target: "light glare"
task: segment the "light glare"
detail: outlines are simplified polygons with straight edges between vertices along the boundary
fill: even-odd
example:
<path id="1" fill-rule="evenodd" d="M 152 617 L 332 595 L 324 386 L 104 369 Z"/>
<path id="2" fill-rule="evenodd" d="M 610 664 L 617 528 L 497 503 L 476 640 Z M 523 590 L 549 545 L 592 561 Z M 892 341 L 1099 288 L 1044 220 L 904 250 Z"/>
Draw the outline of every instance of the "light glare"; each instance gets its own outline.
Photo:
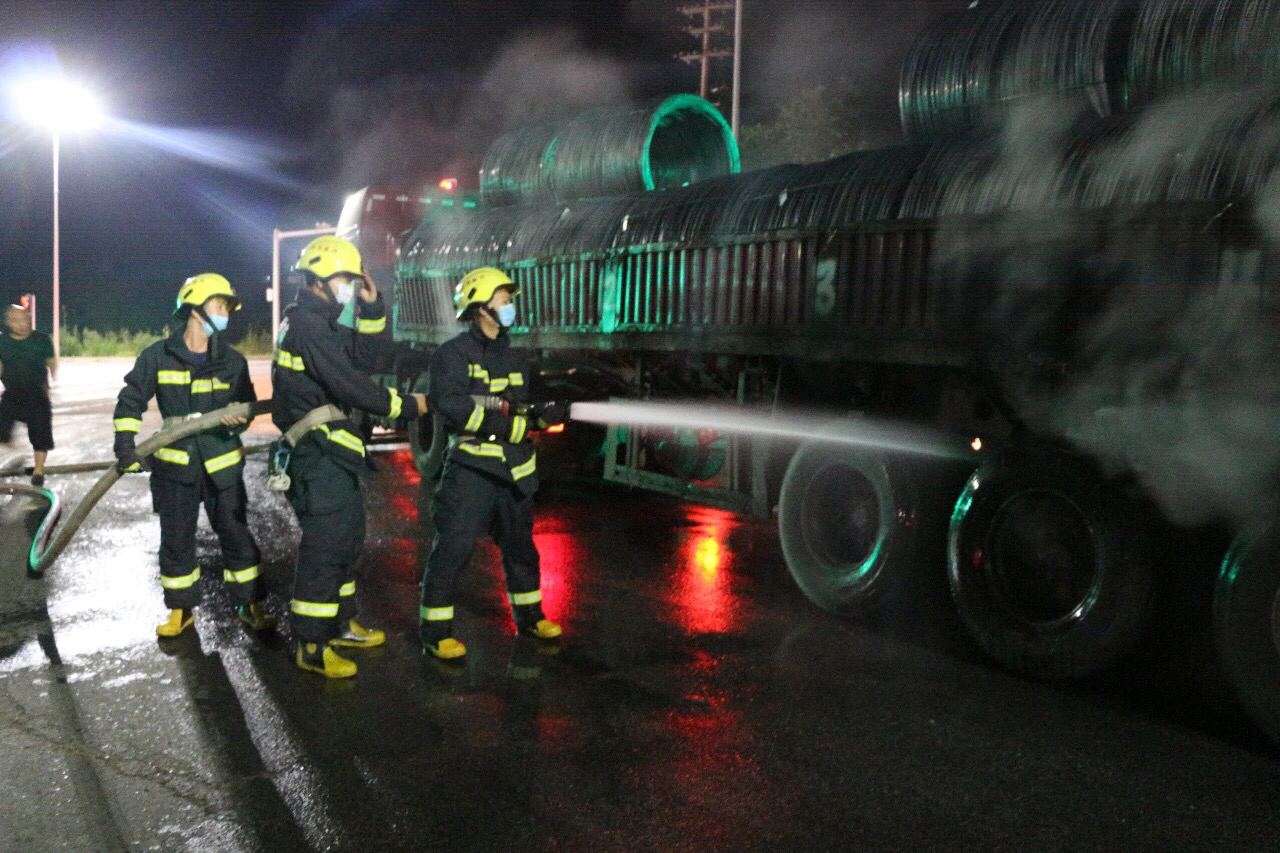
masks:
<path id="1" fill-rule="evenodd" d="M 25 119 L 57 131 L 69 131 L 89 129 L 98 124 L 102 116 L 101 107 L 96 97 L 85 87 L 65 78 L 52 78 L 25 82 L 15 85 L 15 98 L 19 112 Z"/>

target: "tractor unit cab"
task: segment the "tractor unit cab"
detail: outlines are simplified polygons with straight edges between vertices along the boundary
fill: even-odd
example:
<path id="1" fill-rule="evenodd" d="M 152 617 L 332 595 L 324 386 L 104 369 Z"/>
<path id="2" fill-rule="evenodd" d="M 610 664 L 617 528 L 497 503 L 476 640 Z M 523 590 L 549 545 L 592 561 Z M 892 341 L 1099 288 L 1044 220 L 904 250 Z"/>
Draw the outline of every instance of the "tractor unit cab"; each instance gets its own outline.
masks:
<path id="1" fill-rule="evenodd" d="M 337 235 L 355 243 L 361 253 L 366 269 L 380 287 L 390 290 L 400 249 L 409 232 L 436 212 L 448 216 L 451 212 L 477 207 L 476 194 L 461 191 L 455 179 L 443 179 L 437 185 L 411 189 L 399 186 L 375 185 L 362 188 L 346 196 L 337 226 Z"/>

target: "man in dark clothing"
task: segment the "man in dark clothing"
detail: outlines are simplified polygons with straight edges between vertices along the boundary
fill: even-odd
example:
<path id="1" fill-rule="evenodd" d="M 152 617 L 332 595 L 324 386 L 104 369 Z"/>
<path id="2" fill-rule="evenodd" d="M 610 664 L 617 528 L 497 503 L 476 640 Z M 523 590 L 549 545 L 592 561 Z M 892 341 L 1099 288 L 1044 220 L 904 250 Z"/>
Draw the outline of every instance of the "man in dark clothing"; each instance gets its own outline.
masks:
<path id="1" fill-rule="evenodd" d="M 295 268 L 306 275 L 306 283 L 287 312 L 277 343 L 273 373 L 272 417 L 290 448 L 288 497 L 298 516 L 301 534 L 291 607 L 291 621 L 297 644 L 296 665 L 333 679 L 355 675 L 356 663 L 336 652 L 333 647 L 369 648 L 385 642 L 384 631 L 367 629 L 357 621 L 355 570 L 365 539 L 365 516 L 358 476 L 368 470 L 364 441 L 343 407 L 360 409 L 381 417 L 414 419 L 427 408 L 422 394 L 402 398 L 396 389 L 381 386 L 355 366 L 372 362 L 387 336 L 385 309 L 375 284 L 364 274 L 360 254 L 354 245 L 340 238 L 327 236 L 314 239 L 302 252 Z M 338 321 L 358 290 L 353 330 Z"/>
<path id="2" fill-rule="evenodd" d="M 159 557 L 161 578 L 168 618 L 155 629 L 160 637 L 176 637 L 192 624 L 200 595 L 197 584 L 201 575 L 194 546 L 201 504 L 220 543 L 225 565 L 223 576 L 241 620 L 255 630 L 266 630 L 274 623 L 259 604 L 267 592 L 260 578 L 258 549 L 247 524 L 243 466 L 244 450 L 239 436 L 249 419 L 226 416 L 222 429 L 207 431 L 155 451 L 147 461 L 138 458 L 134 442 L 150 399 L 154 396 L 166 427 L 231 404 L 256 400 L 245 358 L 221 339 L 230 313 L 241 305 L 230 284 L 221 274 L 205 273 L 188 279 L 179 291 L 174 315 L 182 324 L 166 339 L 145 348 L 126 377 L 114 413 L 114 451 L 121 471 L 137 471 L 149 465 L 154 511 L 160 516 L 161 538 Z"/>
<path id="3" fill-rule="evenodd" d="M 0 444 L 10 445 L 14 423 L 20 421 L 27 425 L 28 437 L 34 452 L 32 486 L 43 486 L 45 462 L 49 451 L 53 449 L 48 377 L 56 374 L 57 365 L 50 336 L 33 329 L 30 314 L 19 306 L 10 304 L 5 311 L 6 335 L 0 335 L 0 379 L 5 387 L 0 403 Z"/>
<path id="4" fill-rule="evenodd" d="M 454 589 L 457 576 L 469 558 L 476 537 L 490 531 L 501 551 L 511 605 L 518 631 L 543 640 L 560 636 L 562 627 L 542 615 L 539 555 L 533 541 L 533 495 L 537 489 L 536 454 L 528 438 L 528 430 L 564 421 L 563 407 L 557 404 L 528 405 L 528 383 L 522 359 L 511 350 L 506 332 L 515 320 L 513 298 L 519 291 L 507 274 L 491 266 L 469 272 L 458 285 L 454 296 L 458 319 L 471 322 L 469 329 L 437 348 L 430 359 L 428 400 L 431 410 L 441 414 L 451 434 L 449 455 L 432 504 L 436 535 L 423 576 L 419 631 L 424 650 L 441 659 L 461 658 L 467 649 L 453 637 Z"/>

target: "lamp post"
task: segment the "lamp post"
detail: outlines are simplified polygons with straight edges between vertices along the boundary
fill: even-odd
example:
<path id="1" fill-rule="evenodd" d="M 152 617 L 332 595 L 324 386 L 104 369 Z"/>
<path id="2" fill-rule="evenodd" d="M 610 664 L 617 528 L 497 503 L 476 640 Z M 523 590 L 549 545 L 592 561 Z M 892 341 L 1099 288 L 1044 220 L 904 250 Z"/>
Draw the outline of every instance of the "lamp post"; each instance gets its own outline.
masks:
<path id="1" fill-rule="evenodd" d="M 53 211 L 52 264 L 52 340 L 55 356 L 60 356 L 60 208 L 59 167 L 61 136 L 64 132 L 91 128 L 101 119 L 101 111 L 95 96 L 82 86 L 61 76 L 24 82 L 15 86 L 19 110 L 24 117 L 49 129 L 52 137 L 52 189 Z"/>

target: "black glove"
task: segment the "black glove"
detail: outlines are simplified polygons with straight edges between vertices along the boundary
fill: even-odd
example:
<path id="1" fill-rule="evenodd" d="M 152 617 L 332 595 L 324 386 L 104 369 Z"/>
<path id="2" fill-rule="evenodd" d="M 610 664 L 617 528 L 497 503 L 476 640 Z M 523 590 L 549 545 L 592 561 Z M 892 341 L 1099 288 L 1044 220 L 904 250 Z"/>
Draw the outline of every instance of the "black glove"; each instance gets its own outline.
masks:
<path id="1" fill-rule="evenodd" d="M 530 404 L 528 408 L 530 417 L 540 428 L 561 424 L 568 420 L 570 407 L 568 401 L 547 401 Z"/>
<path id="2" fill-rule="evenodd" d="M 135 447 L 131 444 L 116 449 L 117 469 L 120 473 L 141 472 L 150 470 L 149 460 L 137 455 Z"/>

